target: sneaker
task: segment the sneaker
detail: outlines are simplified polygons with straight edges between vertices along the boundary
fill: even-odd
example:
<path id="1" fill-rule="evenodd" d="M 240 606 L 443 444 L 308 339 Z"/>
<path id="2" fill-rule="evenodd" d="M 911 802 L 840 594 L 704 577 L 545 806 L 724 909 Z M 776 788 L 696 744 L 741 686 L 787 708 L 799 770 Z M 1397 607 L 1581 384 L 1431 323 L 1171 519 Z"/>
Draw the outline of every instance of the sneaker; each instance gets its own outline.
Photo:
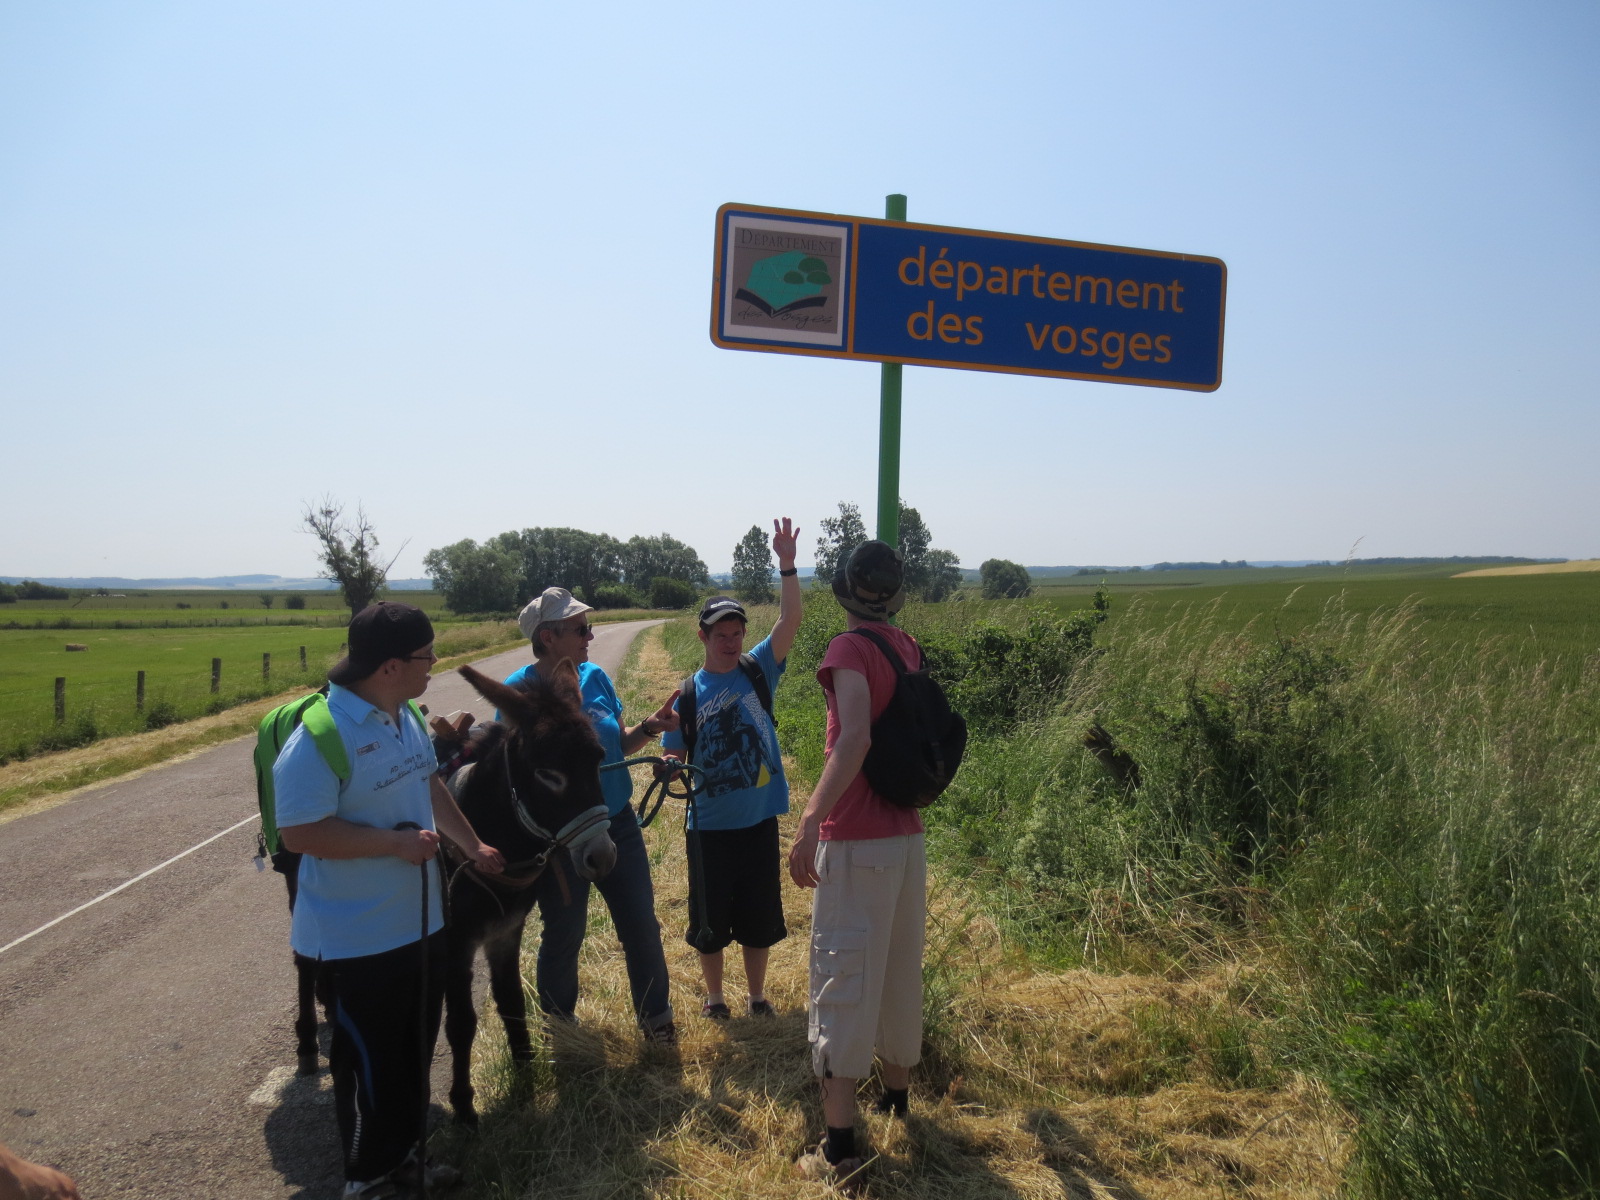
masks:
<path id="1" fill-rule="evenodd" d="M 429 1193 L 454 1187 L 460 1183 L 462 1176 L 460 1171 L 451 1165 L 429 1158 L 421 1165 L 421 1178 L 418 1177 L 418 1163 L 414 1151 L 412 1155 L 393 1172 L 391 1178 L 410 1187 L 424 1186 Z"/>
<path id="2" fill-rule="evenodd" d="M 832 1185 L 847 1193 L 856 1193 L 864 1187 L 865 1158 L 859 1154 L 843 1159 L 836 1163 L 828 1161 L 825 1154 L 826 1139 L 820 1144 L 800 1157 L 795 1163 L 795 1171 L 801 1178 Z"/>
<path id="3" fill-rule="evenodd" d="M 402 1200 L 404 1194 L 394 1180 L 386 1176 L 372 1181 L 347 1181 L 341 1193 L 342 1200 Z"/>
<path id="4" fill-rule="evenodd" d="M 642 1030 L 644 1039 L 647 1043 L 667 1045 L 675 1045 L 679 1041 L 675 1022 L 669 1021 L 660 1025 Z"/>
<path id="5" fill-rule="evenodd" d="M 702 1004 L 701 1011 L 702 1016 L 709 1019 L 719 1021 L 727 1021 L 731 1019 L 731 1012 L 728 1005 L 724 1002 L 713 1002 L 707 1001 Z"/>
<path id="6" fill-rule="evenodd" d="M 771 1002 L 763 998 L 759 1000 L 749 1000 L 748 1015 L 755 1017 L 776 1017 L 776 1011 Z"/>

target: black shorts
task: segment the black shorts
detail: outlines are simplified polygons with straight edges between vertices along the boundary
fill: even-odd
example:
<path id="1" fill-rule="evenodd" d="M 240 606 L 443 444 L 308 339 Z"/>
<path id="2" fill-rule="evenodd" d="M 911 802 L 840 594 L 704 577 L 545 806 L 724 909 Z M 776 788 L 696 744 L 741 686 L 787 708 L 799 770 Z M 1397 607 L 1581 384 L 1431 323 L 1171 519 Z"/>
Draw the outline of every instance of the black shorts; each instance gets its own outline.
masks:
<path id="1" fill-rule="evenodd" d="M 735 941 L 748 948 L 768 948 L 788 935 L 782 908 L 778 822 L 775 816 L 748 828 L 729 830 L 688 830 L 685 837 L 689 863 L 689 924 L 684 940 L 702 954 L 712 954 Z"/>

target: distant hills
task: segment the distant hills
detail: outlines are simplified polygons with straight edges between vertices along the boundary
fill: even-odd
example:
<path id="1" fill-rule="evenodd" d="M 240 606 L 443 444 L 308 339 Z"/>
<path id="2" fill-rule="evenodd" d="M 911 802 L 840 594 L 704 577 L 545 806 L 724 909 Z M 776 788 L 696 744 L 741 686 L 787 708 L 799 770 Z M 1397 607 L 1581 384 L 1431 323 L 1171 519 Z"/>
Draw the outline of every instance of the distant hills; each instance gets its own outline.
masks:
<path id="1" fill-rule="evenodd" d="M 1387 557 L 1344 560 L 1280 560 L 1196 562 L 1163 562 L 1139 565 L 1029 565 L 1026 569 L 1034 579 L 1132 572 L 1216 570 L 1243 570 L 1278 567 L 1337 566 L 1373 566 L 1455 564 L 1474 566 L 1508 566 L 1567 562 L 1564 558 L 1532 558 L 1508 556 L 1450 556 L 1446 557 Z M 16 584 L 26 579 L 53 586 L 80 589 L 151 590 L 292 591 L 332 591 L 336 585 L 323 578 L 288 578 L 275 575 L 255 574 L 233 576 L 164 578 L 0 576 L 0 583 Z M 432 579 L 390 579 L 387 586 L 393 591 L 432 591 Z M 730 573 L 713 573 L 712 582 L 725 586 L 731 581 Z M 968 582 L 978 579 L 977 569 L 965 568 L 962 575 Z M 799 569 L 800 578 L 809 578 L 814 572 L 808 567 Z"/>
<path id="2" fill-rule="evenodd" d="M 15 584 L 27 579 L 52 586 L 83 589 L 150 590 L 178 589 L 199 590 L 274 591 L 278 590 L 315 591 L 336 590 L 336 585 L 323 578 L 296 579 L 272 575 L 259 574 L 216 577 L 157 578 L 135 579 L 119 577 L 80 577 L 0 576 L 0 582 Z M 432 591 L 431 578 L 416 579 L 389 579 L 387 587 L 397 591 Z"/>

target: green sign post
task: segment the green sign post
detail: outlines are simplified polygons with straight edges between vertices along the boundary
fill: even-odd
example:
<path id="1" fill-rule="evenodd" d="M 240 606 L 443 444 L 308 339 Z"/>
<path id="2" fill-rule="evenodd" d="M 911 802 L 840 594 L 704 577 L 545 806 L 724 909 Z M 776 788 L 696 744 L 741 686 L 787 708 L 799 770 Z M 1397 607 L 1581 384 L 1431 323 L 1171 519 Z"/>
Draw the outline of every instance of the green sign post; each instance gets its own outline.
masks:
<path id="1" fill-rule="evenodd" d="M 902 363 L 886 362 L 881 365 L 880 400 L 880 436 L 876 533 L 878 539 L 894 547 L 898 542 Z M 901 222 L 906 221 L 907 201 L 904 194 L 892 194 L 886 197 L 886 219 Z"/>

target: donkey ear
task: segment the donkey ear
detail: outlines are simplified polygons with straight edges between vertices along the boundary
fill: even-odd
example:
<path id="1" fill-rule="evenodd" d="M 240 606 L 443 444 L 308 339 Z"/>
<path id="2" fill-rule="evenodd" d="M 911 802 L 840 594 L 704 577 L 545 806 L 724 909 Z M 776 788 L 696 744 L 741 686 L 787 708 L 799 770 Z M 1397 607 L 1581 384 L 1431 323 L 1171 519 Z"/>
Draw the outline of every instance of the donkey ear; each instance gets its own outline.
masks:
<path id="1" fill-rule="evenodd" d="M 551 682 L 556 695 L 575 709 L 582 710 L 582 703 L 580 679 L 576 666 L 570 658 L 563 658 L 554 671 Z"/>
<path id="2" fill-rule="evenodd" d="M 515 721 L 520 718 L 527 721 L 531 716 L 529 699 L 527 694 L 483 675 L 469 665 L 461 665 L 456 671 L 485 699 L 496 706 L 503 716 Z"/>

